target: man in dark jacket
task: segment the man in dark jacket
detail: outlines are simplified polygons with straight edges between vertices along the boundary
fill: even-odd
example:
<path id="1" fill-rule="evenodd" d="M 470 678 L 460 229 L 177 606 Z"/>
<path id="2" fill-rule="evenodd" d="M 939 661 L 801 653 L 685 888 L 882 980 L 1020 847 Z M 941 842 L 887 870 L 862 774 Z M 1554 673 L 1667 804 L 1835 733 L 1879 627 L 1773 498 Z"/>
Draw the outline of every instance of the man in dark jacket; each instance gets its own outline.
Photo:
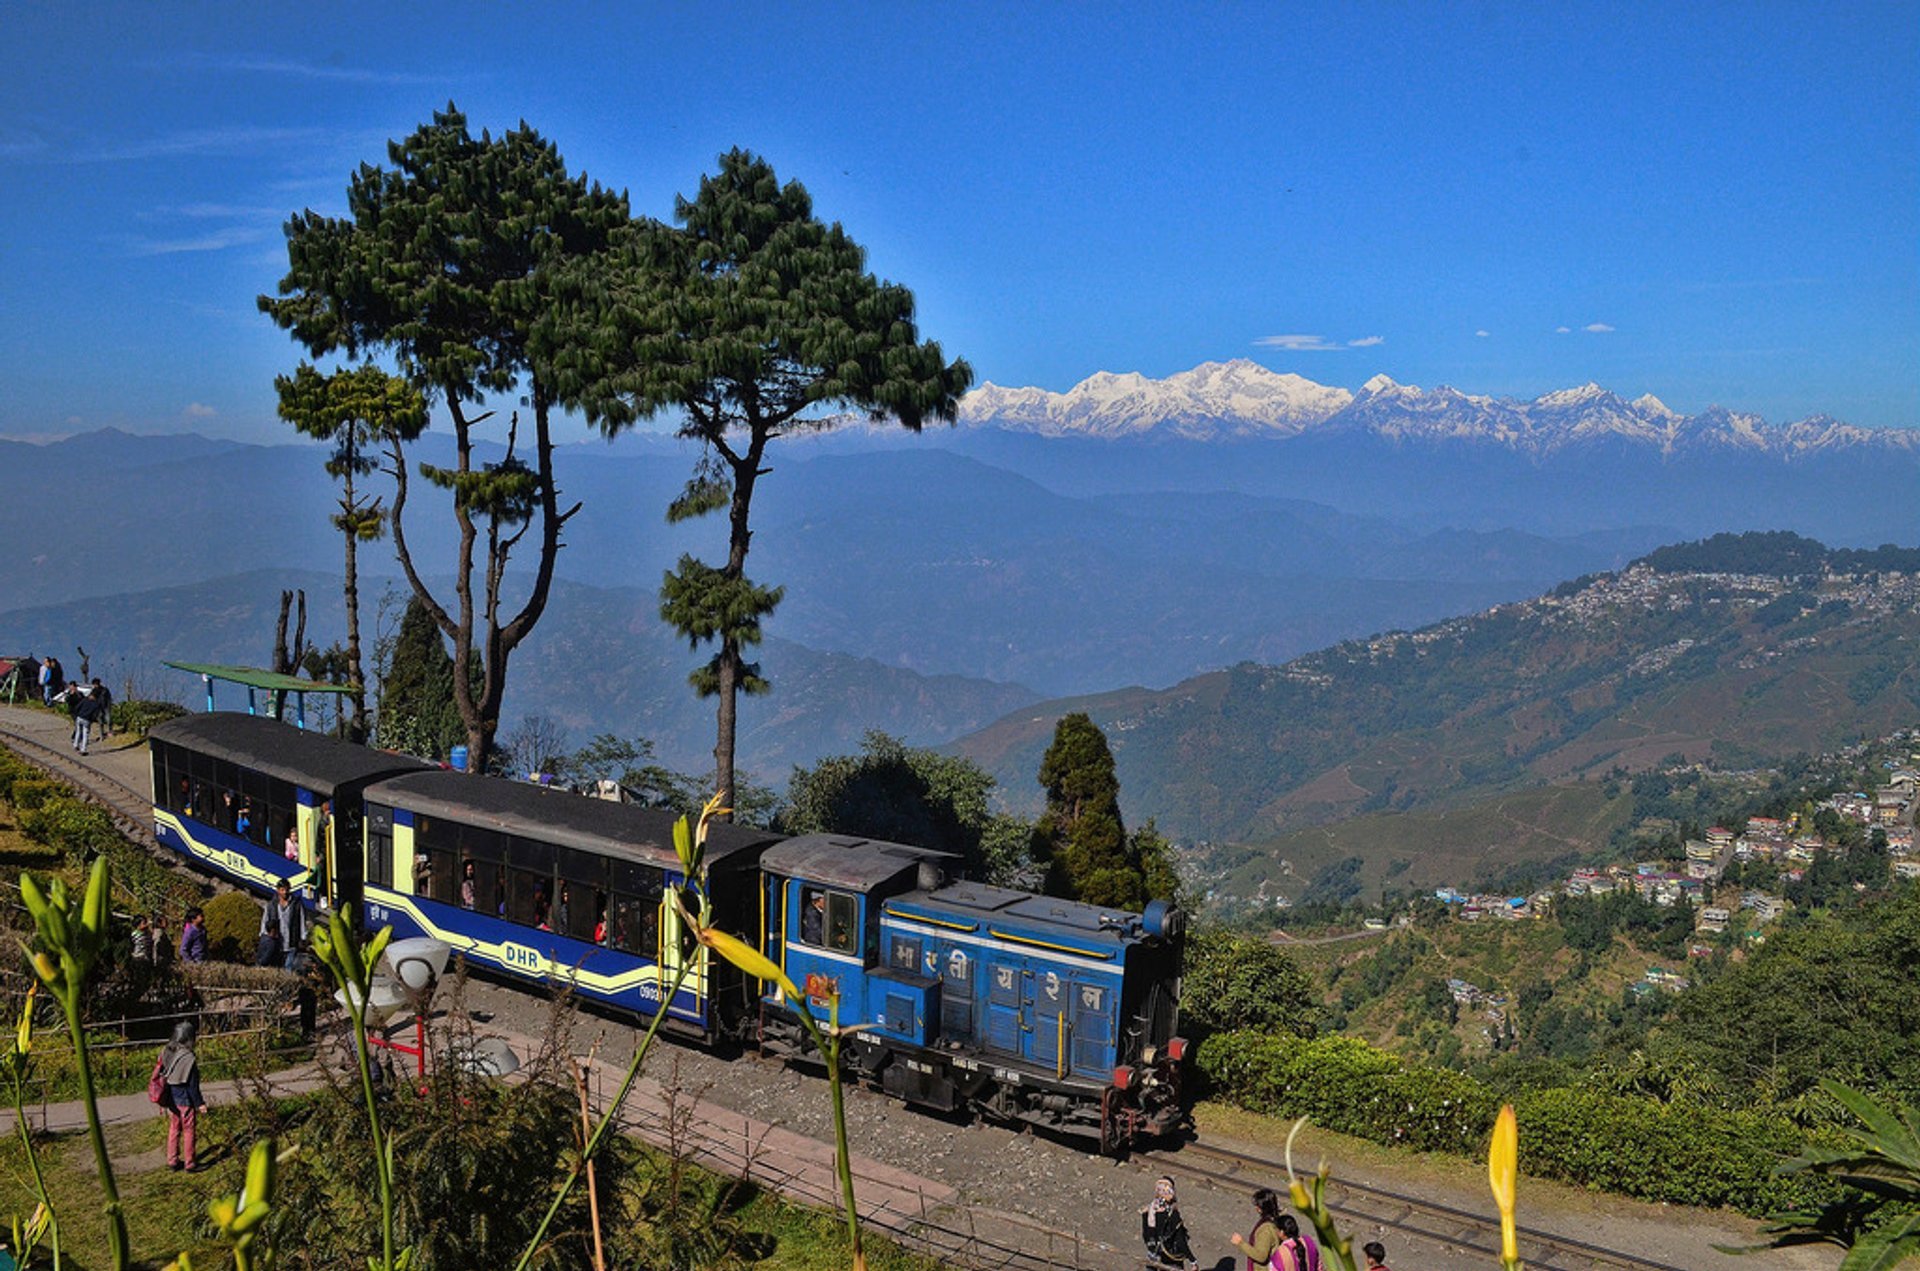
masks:
<path id="1" fill-rule="evenodd" d="M 300 902 L 292 898 L 288 881 L 283 878 L 277 885 L 275 897 L 264 906 L 260 936 L 265 937 L 271 933 L 279 939 L 283 964 L 287 970 L 295 970 L 295 962 L 306 935 L 305 929 L 306 921 L 304 908 Z"/>
<path id="2" fill-rule="evenodd" d="M 100 739 L 106 739 L 112 735 L 111 714 L 113 700 L 110 690 L 96 677 L 91 680 L 91 695 L 96 703 L 98 711 L 95 723 Z"/>

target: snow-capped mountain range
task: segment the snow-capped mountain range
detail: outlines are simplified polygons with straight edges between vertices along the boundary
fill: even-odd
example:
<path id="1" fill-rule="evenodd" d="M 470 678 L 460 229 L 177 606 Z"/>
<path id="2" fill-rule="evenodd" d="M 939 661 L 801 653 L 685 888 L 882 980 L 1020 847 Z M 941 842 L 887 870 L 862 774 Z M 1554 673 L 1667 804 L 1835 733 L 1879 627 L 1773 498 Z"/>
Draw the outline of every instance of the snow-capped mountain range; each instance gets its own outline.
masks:
<path id="1" fill-rule="evenodd" d="M 1396 441 L 1477 441 L 1542 455 L 1573 447 L 1611 442 L 1648 446 L 1666 454 L 1694 451 L 1728 451 L 1793 456 L 1865 446 L 1920 455 L 1920 429 L 1856 427 L 1821 414 L 1783 426 L 1717 406 L 1691 416 L 1676 414 L 1650 393 L 1629 401 L 1593 383 L 1526 401 L 1468 394 L 1444 386 L 1427 391 L 1377 374 L 1356 393 L 1241 360 L 1208 363 L 1158 380 L 1135 374 L 1097 373 L 1063 393 L 984 384 L 963 399 L 960 423 L 1047 435 L 1110 438 L 1244 439 L 1365 434 Z"/>

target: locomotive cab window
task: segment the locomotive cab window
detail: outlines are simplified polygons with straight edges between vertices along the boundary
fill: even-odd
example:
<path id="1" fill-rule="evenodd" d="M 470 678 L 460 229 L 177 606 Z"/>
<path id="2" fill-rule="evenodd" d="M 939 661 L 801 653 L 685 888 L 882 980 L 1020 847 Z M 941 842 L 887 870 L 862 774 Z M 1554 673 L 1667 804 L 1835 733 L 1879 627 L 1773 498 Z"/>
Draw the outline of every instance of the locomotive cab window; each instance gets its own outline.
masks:
<path id="1" fill-rule="evenodd" d="M 803 886 L 801 896 L 800 943 L 847 954 L 859 954 L 859 929 L 857 919 L 857 902 L 855 896 L 822 888 Z"/>

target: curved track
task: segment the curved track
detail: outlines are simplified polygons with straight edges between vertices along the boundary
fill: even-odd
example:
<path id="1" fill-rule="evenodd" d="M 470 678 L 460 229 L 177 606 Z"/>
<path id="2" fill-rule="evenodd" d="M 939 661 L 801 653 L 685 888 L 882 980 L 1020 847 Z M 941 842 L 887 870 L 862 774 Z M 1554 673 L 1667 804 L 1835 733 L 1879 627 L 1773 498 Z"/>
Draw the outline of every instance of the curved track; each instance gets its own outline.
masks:
<path id="1" fill-rule="evenodd" d="M 1497 1266 L 1500 1248 L 1500 1227 L 1496 1218 L 1383 1188 L 1334 1178 L 1328 1185 L 1329 1202 L 1336 1213 L 1349 1223 L 1373 1224 L 1458 1249 L 1485 1253 Z M 1533 1271 L 1591 1271 L 1595 1268 L 1621 1268 L 1627 1271 L 1685 1271 L 1689 1270 L 1576 1238 L 1522 1225 L 1518 1227 L 1520 1249 L 1525 1265 Z M 1286 1174 L 1285 1163 L 1196 1141 L 1184 1144 L 1177 1151 L 1142 1153 L 1138 1158 L 1211 1183 L 1241 1188 L 1266 1184 Z"/>

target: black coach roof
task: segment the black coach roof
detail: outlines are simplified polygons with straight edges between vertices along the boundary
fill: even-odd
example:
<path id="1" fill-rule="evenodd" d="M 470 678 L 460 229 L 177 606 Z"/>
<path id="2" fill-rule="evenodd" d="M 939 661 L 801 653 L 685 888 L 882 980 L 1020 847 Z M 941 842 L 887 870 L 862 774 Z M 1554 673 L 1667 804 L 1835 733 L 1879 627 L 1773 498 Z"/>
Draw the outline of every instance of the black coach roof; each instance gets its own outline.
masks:
<path id="1" fill-rule="evenodd" d="M 663 865 L 678 864 L 672 841 L 673 814 L 575 794 L 569 791 L 497 778 L 434 770 L 394 777 L 367 788 L 366 799 L 427 816 L 509 833 L 540 842 L 602 853 L 622 847 Z M 767 831 L 718 822 L 710 823 L 706 855 L 708 863 L 779 840 L 779 836 Z"/>
<path id="2" fill-rule="evenodd" d="M 823 834 L 809 834 L 788 839 L 769 849 L 762 858 L 763 869 L 808 882 L 863 891 L 892 879 L 905 870 L 917 869 L 922 862 L 930 862 L 950 873 L 959 858 L 950 853 L 892 842 Z"/>
<path id="3" fill-rule="evenodd" d="M 226 712 L 186 715 L 151 728 L 149 737 L 240 765 L 321 793 L 386 775 L 430 768 L 424 761 L 408 756 L 375 750 L 285 724 L 273 718 Z"/>

